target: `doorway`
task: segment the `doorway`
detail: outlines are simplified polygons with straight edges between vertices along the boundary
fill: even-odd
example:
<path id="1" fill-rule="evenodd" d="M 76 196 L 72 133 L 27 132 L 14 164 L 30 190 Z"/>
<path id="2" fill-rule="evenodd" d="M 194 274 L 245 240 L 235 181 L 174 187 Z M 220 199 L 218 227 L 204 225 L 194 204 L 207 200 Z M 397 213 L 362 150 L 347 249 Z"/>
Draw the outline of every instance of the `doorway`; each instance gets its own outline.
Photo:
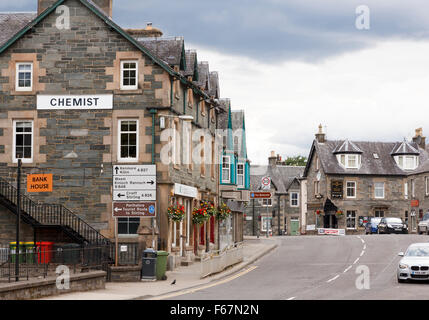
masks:
<path id="1" fill-rule="evenodd" d="M 337 229 L 338 227 L 338 222 L 337 218 L 335 214 L 331 214 L 327 213 L 324 217 L 324 228 L 333 229 Z"/>

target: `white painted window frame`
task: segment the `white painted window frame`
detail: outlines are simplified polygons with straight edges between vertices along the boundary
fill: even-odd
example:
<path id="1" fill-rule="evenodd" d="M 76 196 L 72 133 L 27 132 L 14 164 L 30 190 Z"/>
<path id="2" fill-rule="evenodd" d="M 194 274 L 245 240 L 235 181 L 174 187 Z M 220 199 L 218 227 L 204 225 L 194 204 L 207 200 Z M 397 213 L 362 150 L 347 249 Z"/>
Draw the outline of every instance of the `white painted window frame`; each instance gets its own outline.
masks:
<path id="1" fill-rule="evenodd" d="M 357 185 L 356 181 L 346 181 L 346 198 L 353 199 L 355 199 L 357 195 Z M 349 188 L 354 190 L 354 196 L 349 196 L 348 193 L 349 186 L 348 185 L 349 183 L 353 184 L 353 188 Z"/>
<path id="2" fill-rule="evenodd" d="M 383 182 L 375 182 L 374 185 L 374 198 L 377 199 L 384 199 L 385 197 L 385 183 Z M 379 188 L 377 188 L 377 184 L 383 184 L 383 196 L 377 196 L 377 189 L 381 189 Z"/>
<path id="3" fill-rule="evenodd" d="M 295 191 L 290 193 L 290 207 L 299 207 L 299 192 L 298 192 Z M 293 195 L 297 195 L 297 198 L 295 199 L 293 199 Z M 296 200 L 296 204 L 293 204 L 293 201 Z"/>
<path id="4" fill-rule="evenodd" d="M 34 75 L 33 70 L 33 62 L 19 62 L 17 63 L 16 64 L 16 81 L 15 90 L 21 92 L 29 92 L 33 91 L 33 79 Z M 22 65 L 30 65 L 31 67 L 31 71 L 30 69 L 31 76 L 30 80 L 31 84 L 30 87 L 20 87 L 19 84 L 19 74 L 20 72 L 18 67 Z"/>
<path id="5" fill-rule="evenodd" d="M 237 169 L 236 167 L 237 173 L 237 187 L 242 188 L 246 187 L 245 186 L 245 164 L 241 162 L 240 162 L 238 163 L 237 164 Z M 242 166 L 242 174 L 239 174 L 239 166 Z M 239 184 L 239 178 L 241 175 L 243 183 L 241 184 Z"/>
<path id="6" fill-rule="evenodd" d="M 22 158 L 22 163 L 33 163 L 34 153 L 34 120 L 30 119 L 15 119 L 17 120 L 13 120 L 13 150 L 12 155 L 13 159 L 13 163 L 17 163 L 18 162 L 18 158 L 16 158 L 16 134 L 17 136 L 16 128 L 16 124 L 19 122 L 30 122 L 31 124 L 31 158 Z"/>
<path id="7" fill-rule="evenodd" d="M 347 169 L 359 169 L 361 166 L 361 155 L 359 154 L 338 154 L 337 157 L 338 163 L 343 167 Z M 355 157 L 355 160 L 356 166 L 351 166 L 350 167 L 349 162 L 352 157 Z M 342 162 L 342 158 L 344 158 L 344 163 Z"/>
<path id="8" fill-rule="evenodd" d="M 222 156 L 222 183 L 230 183 L 231 181 L 231 160 L 230 156 L 224 156 L 226 155 Z M 228 170 L 228 179 L 225 179 L 224 172 L 224 170 Z M 223 166 L 227 163 L 228 163 L 227 169 Z M 225 163 L 225 159 L 228 159 L 228 161 L 226 162 Z"/>
<path id="9" fill-rule="evenodd" d="M 139 61 L 137 60 L 121 60 L 120 73 L 121 71 L 120 78 L 120 89 L 123 90 L 136 90 L 138 89 L 139 77 L 139 71 L 138 73 L 139 67 Z M 125 85 L 123 84 L 124 78 L 124 64 L 126 63 L 135 63 L 136 65 L 136 70 L 135 68 L 136 74 L 136 84 L 134 85 Z M 130 69 L 128 70 L 132 70 L 134 69 Z"/>
<path id="10" fill-rule="evenodd" d="M 118 148 L 117 152 L 118 162 L 125 163 L 134 163 L 139 161 L 139 119 L 131 118 L 129 119 L 118 119 L 118 142 L 117 144 Z M 136 158 L 122 158 L 121 155 L 121 133 L 123 132 L 121 128 L 121 123 L 124 121 L 135 121 L 136 123 Z M 131 131 L 126 131 L 129 132 Z"/>
<path id="11" fill-rule="evenodd" d="M 346 229 L 349 230 L 355 230 L 357 229 L 356 225 L 358 224 L 356 222 L 357 212 L 356 210 L 347 210 L 346 213 Z M 354 227 L 348 227 L 348 221 L 353 219 L 354 221 Z M 349 213 L 353 213 L 355 215 L 351 217 L 348 216 Z"/>

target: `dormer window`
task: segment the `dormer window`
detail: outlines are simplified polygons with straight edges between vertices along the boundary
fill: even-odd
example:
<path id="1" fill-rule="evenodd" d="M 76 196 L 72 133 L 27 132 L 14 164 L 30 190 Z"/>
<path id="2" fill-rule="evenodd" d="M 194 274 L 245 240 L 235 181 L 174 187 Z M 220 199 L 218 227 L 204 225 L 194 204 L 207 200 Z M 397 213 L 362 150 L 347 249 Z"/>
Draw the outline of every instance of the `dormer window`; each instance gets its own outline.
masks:
<path id="1" fill-rule="evenodd" d="M 418 156 L 414 155 L 401 155 L 399 156 L 395 156 L 394 158 L 398 166 L 403 170 L 414 170 L 418 167 L 419 163 L 419 159 Z"/>
<path id="2" fill-rule="evenodd" d="M 340 154 L 336 156 L 340 164 L 347 169 L 357 169 L 360 167 L 361 163 L 361 155 L 359 154 Z"/>
<path id="3" fill-rule="evenodd" d="M 402 143 L 396 144 L 394 149 L 391 154 L 399 168 L 403 170 L 415 170 L 419 165 L 419 155 L 420 153 L 417 145 L 407 142 L 405 139 Z"/>
<path id="4" fill-rule="evenodd" d="M 347 169 L 359 169 L 361 165 L 362 152 L 360 148 L 354 143 L 348 140 L 343 141 L 345 142 L 339 144 L 333 151 L 337 158 L 339 164 L 343 167 Z"/>

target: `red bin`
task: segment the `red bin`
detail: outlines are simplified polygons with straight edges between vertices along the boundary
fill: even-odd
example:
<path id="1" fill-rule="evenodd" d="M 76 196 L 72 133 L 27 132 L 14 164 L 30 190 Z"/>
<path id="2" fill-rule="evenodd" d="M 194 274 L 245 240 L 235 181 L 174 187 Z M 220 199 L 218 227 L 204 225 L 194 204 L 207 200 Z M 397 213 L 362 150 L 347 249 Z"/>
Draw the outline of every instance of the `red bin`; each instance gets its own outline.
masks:
<path id="1" fill-rule="evenodd" d="M 38 255 L 38 262 L 41 264 L 47 264 L 51 262 L 53 254 L 52 249 L 53 251 L 53 242 L 36 242 L 36 244 Z"/>

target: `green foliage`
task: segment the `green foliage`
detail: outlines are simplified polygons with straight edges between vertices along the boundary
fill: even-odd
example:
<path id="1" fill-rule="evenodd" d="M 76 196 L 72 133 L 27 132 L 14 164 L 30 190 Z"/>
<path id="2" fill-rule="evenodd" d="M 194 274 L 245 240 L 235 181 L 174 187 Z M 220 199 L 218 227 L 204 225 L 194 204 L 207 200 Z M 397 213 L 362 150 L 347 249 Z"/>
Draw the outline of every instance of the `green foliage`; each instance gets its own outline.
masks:
<path id="1" fill-rule="evenodd" d="M 285 165 L 292 166 L 306 166 L 307 162 L 307 157 L 301 156 L 296 156 L 294 157 L 288 157 L 285 161 Z"/>

